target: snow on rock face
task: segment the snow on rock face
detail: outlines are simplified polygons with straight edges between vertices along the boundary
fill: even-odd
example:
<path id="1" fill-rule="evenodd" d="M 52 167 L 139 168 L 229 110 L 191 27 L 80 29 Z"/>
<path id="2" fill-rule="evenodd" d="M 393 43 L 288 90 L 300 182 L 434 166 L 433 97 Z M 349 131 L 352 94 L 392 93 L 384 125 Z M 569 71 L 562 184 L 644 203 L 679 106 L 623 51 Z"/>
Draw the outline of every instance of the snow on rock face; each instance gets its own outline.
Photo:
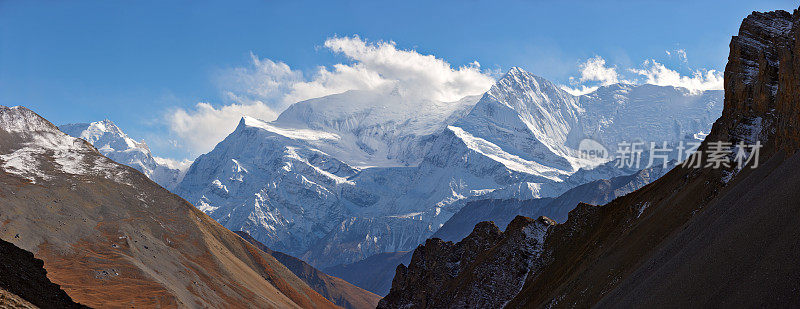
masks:
<path id="1" fill-rule="evenodd" d="M 58 127 L 61 131 L 73 137 L 81 138 L 93 145 L 104 155 L 116 162 L 130 166 L 138 170 L 157 183 L 171 190 L 181 179 L 190 162 L 174 162 L 165 159 L 154 157 L 145 143 L 135 141 L 126 134 L 110 120 L 89 123 L 68 124 Z"/>
<path id="2" fill-rule="evenodd" d="M 247 231 L 256 239 L 275 249 L 299 256 L 319 267 L 353 262 L 381 252 L 412 249 L 437 230 L 468 201 L 487 196 L 494 198 L 527 198 L 554 197 L 574 187 L 591 181 L 632 174 L 636 170 L 618 169 L 605 162 L 580 158 L 577 147 L 583 138 L 592 137 L 606 143 L 651 139 L 676 143 L 701 131 L 706 133 L 721 109 L 721 92 L 690 93 L 682 89 L 647 85 L 614 85 L 602 88 L 590 96 L 574 97 L 547 80 L 515 68 L 507 74 L 480 99 L 466 98 L 457 102 L 403 102 L 399 98 L 363 91 L 352 91 L 294 104 L 271 123 L 245 117 L 235 131 L 209 153 L 198 158 L 176 189 L 177 193 L 230 229 Z"/>
<path id="3" fill-rule="evenodd" d="M 570 135 L 578 120 L 578 114 L 583 111 L 578 104 L 577 98 L 567 93 L 554 84 L 540 77 L 535 76 L 518 68 L 513 68 L 488 91 L 467 116 L 459 120 L 454 126 L 459 127 L 473 136 L 486 140 L 508 153 L 529 161 L 534 161 L 543 165 L 562 170 L 566 173 L 571 173 L 590 162 L 582 164 L 575 158 L 572 150 L 568 148 L 568 140 L 573 139 Z"/>
<path id="4" fill-rule="evenodd" d="M 321 238 L 345 217 L 348 212 L 339 197 L 344 188 L 354 186 L 348 179 L 355 174 L 357 170 L 318 150 L 310 148 L 304 141 L 321 137 L 333 137 L 307 130 L 299 131 L 276 130 L 274 126 L 252 118 L 243 118 L 234 132 L 216 146 L 214 150 L 197 158 L 188 171 L 184 179 L 176 189 L 176 193 L 182 196 L 229 229 L 245 231 L 271 248 L 295 255 L 304 251 L 314 241 Z M 307 139 L 292 139 L 300 135 Z"/>
<path id="5" fill-rule="evenodd" d="M 315 147 L 353 166 L 362 167 L 373 166 L 384 167 L 417 165 L 429 147 L 433 135 L 441 131 L 449 124 L 459 118 L 471 108 L 480 96 L 471 96 L 455 102 L 442 102 L 427 100 L 416 100 L 412 102 L 394 93 L 386 94 L 381 91 L 351 91 L 296 103 L 283 112 L 272 125 L 276 127 L 311 129 L 338 136 L 336 139 L 322 139 L 309 142 Z"/>
<path id="6" fill-rule="evenodd" d="M 23 177 L 34 183 L 53 179 L 57 174 L 86 175 L 93 175 L 103 177 L 124 183 L 123 179 L 127 172 L 118 168 L 107 158 L 96 155 L 95 149 L 84 141 L 67 135 L 58 130 L 55 126 L 30 110 L 21 106 L 11 107 L 0 106 L 0 166 L 5 172 Z M 46 164 L 47 160 L 41 157 L 51 157 L 56 164 Z"/>
<path id="7" fill-rule="evenodd" d="M 714 122 L 721 115 L 723 106 L 723 93 L 720 89 L 694 94 L 683 88 L 668 87 L 651 85 L 637 85 L 616 84 L 599 88 L 596 92 L 580 97 L 580 104 L 586 111 L 580 115 L 584 135 L 598 141 L 611 151 L 616 151 L 616 146 L 623 141 L 631 142 L 635 141 L 654 142 L 659 143 L 663 141 L 671 142 L 684 140 L 687 136 L 702 132 L 708 132 Z"/>

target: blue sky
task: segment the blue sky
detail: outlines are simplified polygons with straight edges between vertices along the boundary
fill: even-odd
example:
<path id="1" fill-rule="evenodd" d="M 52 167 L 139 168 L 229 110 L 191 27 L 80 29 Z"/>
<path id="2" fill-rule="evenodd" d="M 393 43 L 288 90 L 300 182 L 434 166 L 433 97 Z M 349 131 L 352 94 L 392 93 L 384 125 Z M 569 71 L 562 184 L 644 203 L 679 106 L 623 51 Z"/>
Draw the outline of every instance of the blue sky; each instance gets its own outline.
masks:
<path id="1" fill-rule="evenodd" d="M 753 10 L 795 9 L 795 1 L 434 1 L 365 1 L 361 2 L 263 1 L 10 1 L 0 0 L 0 105 L 25 105 L 57 124 L 111 119 L 136 140 L 145 139 L 155 154 L 179 159 L 192 157 L 205 149 L 190 146 L 182 140 L 187 132 L 177 132 L 169 119 L 178 110 L 192 116 L 198 102 L 207 102 L 214 108 L 236 103 L 231 99 L 231 74 L 246 72 L 256 59 L 285 64 L 310 81 L 321 65 L 332 71 L 334 64 L 360 62 L 346 51 L 336 51 L 325 45 L 330 38 L 355 38 L 368 46 L 391 40 L 397 50 L 409 50 L 443 59 L 455 69 L 478 61 L 482 72 L 493 76 L 516 65 L 558 83 L 577 87 L 586 61 L 601 56 L 604 68 L 616 68 L 621 80 L 646 77 L 629 70 L 642 68 L 645 61 L 652 59 L 682 75 L 725 69 L 730 38 L 737 32 L 741 20 Z M 595 85 L 605 81 L 589 78 Z M 681 49 L 687 57 L 676 56 Z"/>

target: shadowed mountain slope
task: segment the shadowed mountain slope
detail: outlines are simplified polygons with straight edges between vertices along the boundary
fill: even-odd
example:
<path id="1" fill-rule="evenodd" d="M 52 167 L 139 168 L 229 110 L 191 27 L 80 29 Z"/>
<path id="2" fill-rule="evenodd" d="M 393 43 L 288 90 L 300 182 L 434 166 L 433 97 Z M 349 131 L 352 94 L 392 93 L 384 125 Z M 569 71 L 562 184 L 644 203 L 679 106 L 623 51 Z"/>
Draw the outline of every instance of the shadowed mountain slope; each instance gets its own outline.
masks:
<path id="1" fill-rule="evenodd" d="M 295 257 L 276 251 L 270 249 L 250 236 L 250 235 L 242 231 L 235 231 L 235 233 L 263 251 L 270 254 L 311 287 L 320 294 L 334 303 L 345 308 L 374 308 L 380 299 L 380 296 L 356 286 L 342 279 L 332 276 L 320 271 L 303 261 Z"/>
<path id="2" fill-rule="evenodd" d="M 33 254 L 17 247 L 13 244 L 0 239 L 0 307 L 7 308 L 87 308 L 75 302 L 58 285 L 51 282 L 47 277 L 47 272 L 44 268 L 41 260 L 34 258 Z"/>

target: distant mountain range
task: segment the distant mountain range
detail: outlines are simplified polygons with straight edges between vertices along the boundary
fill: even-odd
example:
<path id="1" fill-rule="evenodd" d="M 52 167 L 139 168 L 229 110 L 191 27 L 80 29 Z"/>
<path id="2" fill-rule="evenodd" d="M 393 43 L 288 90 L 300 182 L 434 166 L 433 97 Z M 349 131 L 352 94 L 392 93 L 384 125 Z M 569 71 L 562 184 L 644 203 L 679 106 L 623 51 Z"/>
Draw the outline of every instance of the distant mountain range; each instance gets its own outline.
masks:
<path id="1" fill-rule="evenodd" d="M 571 96 L 551 82 L 514 67 L 481 98 L 469 97 L 457 102 L 405 102 L 390 94 L 353 91 L 294 104 L 272 123 L 244 117 L 236 130 L 210 152 L 197 158 L 174 191 L 230 229 L 243 230 L 270 247 L 302 258 L 316 266 L 323 267 L 354 262 L 378 253 L 411 250 L 433 234 L 468 201 L 480 199 L 555 197 L 575 186 L 592 181 L 635 173 L 639 169 L 594 168 L 606 161 L 582 158 L 577 150 L 582 139 L 591 138 L 616 151 L 616 142 L 638 140 L 677 143 L 709 129 L 723 108 L 720 90 L 696 94 L 680 88 L 646 85 L 612 85 L 582 97 Z"/>
<path id="2" fill-rule="evenodd" d="M 722 91 L 693 93 L 681 88 L 647 85 L 614 84 L 577 98 L 551 82 L 514 67 L 485 94 L 452 102 L 409 100 L 394 92 L 352 91 L 296 103 L 271 123 L 244 116 L 235 130 L 209 153 L 199 156 L 188 168 L 167 166 L 151 155 L 144 142 L 135 142 L 109 121 L 60 126 L 68 134 L 86 139 L 108 157 L 138 169 L 162 185 L 181 196 L 231 230 L 245 231 L 271 248 L 297 256 L 320 268 L 351 263 L 379 253 L 411 250 L 431 236 L 468 202 L 491 199 L 523 199 L 557 197 L 570 189 L 589 182 L 637 173 L 640 168 L 617 168 L 603 159 L 582 157 L 578 146 L 586 138 L 597 142 L 613 153 L 620 142 L 669 142 L 671 146 L 708 132 L 722 109 Z"/>

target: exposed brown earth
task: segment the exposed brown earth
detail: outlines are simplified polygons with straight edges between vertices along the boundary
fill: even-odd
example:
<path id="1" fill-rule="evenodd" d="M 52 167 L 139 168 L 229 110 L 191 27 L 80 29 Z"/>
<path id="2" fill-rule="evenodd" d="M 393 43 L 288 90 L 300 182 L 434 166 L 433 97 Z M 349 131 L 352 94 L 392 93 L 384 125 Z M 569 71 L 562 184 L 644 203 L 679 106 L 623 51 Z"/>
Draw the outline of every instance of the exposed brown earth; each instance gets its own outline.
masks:
<path id="1" fill-rule="evenodd" d="M 86 307 L 76 303 L 57 285 L 51 282 L 47 276 L 47 272 L 43 267 L 44 262 L 35 258 L 33 254 L 17 247 L 11 243 L 0 239 L 0 308 L 84 308 Z"/>
<path id="2" fill-rule="evenodd" d="M 50 279 L 61 286 L 75 301 L 94 307 L 214 307 L 331 308 L 336 306 L 316 292 L 271 256 L 254 247 L 207 216 L 179 197 L 158 186 L 134 169 L 114 163 L 101 155 L 86 142 L 69 151 L 81 165 L 96 169 L 86 173 L 67 173 L 55 160 L 57 149 L 33 155 L 38 169 L 44 175 L 33 180 L 0 170 L 0 237 L 7 239 L 43 260 Z M 28 109 L 0 107 L 0 115 L 6 120 L 23 119 L 23 126 L 35 128 L 29 131 L 4 131 L 0 125 L 0 154 L 10 154 L 24 146 L 41 139 L 66 137 L 52 125 Z"/>

